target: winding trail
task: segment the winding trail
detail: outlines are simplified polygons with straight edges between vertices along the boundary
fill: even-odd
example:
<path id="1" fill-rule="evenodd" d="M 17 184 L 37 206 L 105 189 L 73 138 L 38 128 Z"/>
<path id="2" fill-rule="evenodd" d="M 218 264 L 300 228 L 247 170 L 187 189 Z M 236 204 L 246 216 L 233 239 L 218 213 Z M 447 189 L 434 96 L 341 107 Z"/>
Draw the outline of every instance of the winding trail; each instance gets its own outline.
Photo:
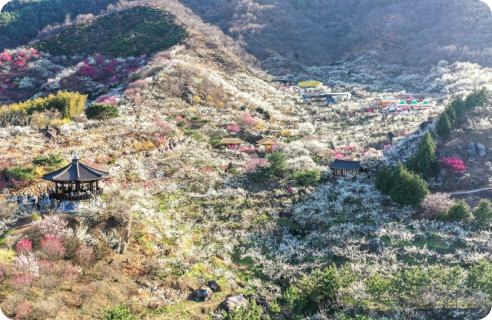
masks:
<path id="1" fill-rule="evenodd" d="M 455 195 L 466 194 L 470 194 L 479 192 L 483 191 L 492 190 L 492 188 L 490 187 L 486 188 L 478 189 L 467 191 L 463 191 L 453 192 L 449 194 L 451 195 Z"/>

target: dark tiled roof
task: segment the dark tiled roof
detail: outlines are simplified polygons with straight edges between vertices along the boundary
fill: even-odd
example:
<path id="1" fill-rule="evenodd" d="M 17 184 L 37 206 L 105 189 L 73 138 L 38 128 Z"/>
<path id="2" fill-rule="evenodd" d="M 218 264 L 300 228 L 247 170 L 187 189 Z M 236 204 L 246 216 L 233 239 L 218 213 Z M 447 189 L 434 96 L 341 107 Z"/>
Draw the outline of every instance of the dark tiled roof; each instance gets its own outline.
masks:
<path id="1" fill-rule="evenodd" d="M 342 160 L 336 159 L 330 166 L 330 168 L 335 169 L 355 170 L 360 170 L 361 168 L 360 161 L 352 161 Z"/>
<path id="2" fill-rule="evenodd" d="M 42 178 L 45 180 L 56 182 L 84 182 L 100 180 L 109 177 L 109 173 L 107 172 L 96 169 L 79 162 L 78 158 L 74 158 L 73 162 L 69 165 L 63 168 L 49 174 L 44 175 Z"/>

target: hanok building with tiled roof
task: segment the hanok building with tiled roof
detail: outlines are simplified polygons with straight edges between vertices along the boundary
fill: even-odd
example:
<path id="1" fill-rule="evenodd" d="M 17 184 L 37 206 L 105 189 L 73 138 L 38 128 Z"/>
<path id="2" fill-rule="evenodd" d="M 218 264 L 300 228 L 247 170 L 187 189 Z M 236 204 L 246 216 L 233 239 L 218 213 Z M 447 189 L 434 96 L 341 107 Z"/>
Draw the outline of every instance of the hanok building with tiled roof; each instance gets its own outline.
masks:
<path id="1" fill-rule="evenodd" d="M 336 159 L 330 166 L 330 168 L 333 172 L 333 176 L 336 177 L 346 177 L 359 174 L 362 167 L 361 166 L 360 161 L 356 161 L 342 160 Z"/>
<path id="2" fill-rule="evenodd" d="M 47 174 L 42 177 L 45 180 L 55 183 L 55 192 L 52 196 L 54 199 L 62 201 L 78 201 L 90 199 L 92 195 L 102 195 L 103 191 L 99 186 L 98 181 L 109 177 L 109 173 L 89 166 L 81 163 L 76 152 L 71 164 L 54 172 Z"/>
<path id="3" fill-rule="evenodd" d="M 223 138 L 220 142 L 221 145 L 235 145 L 248 144 L 248 143 L 241 139 L 237 138 Z"/>

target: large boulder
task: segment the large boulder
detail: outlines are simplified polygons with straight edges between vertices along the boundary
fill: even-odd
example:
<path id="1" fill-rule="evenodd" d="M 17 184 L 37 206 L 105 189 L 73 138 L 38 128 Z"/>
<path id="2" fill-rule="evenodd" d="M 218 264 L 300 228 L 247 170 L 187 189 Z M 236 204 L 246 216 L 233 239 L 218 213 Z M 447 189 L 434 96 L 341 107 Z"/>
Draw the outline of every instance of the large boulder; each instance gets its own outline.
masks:
<path id="1" fill-rule="evenodd" d="M 220 286 L 217 281 L 213 280 L 209 280 L 211 281 L 208 281 L 207 285 L 214 293 L 220 291 Z"/>
<path id="2" fill-rule="evenodd" d="M 427 121 L 423 122 L 419 125 L 420 132 L 421 131 L 426 131 L 428 127 L 432 124 L 432 120 Z"/>
<path id="3" fill-rule="evenodd" d="M 477 152 L 476 147 L 474 143 L 470 143 L 467 147 L 467 155 L 471 158 L 476 158 L 477 156 Z"/>
<path id="4" fill-rule="evenodd" d="M 383 245 L 381 241 L 379 239 L 375 238 L 367 241 L 366 244 L 369 251 L 369 252 L 373 253 L 380 254 L 383 252 Z"/>
<path id="5" fill-rule="evenodd" d="M 248 300 L 242 295 L 236 295 L 238 296 L 234 296 L 228 297 L 223 303 L 222 301 L 222 306 L 225 311 L 230 312 L 241 307 L 243 307 L 248 308 L 249 304 L 248 305 Z"/>
<path id="6" fill-rule="evenodd" d="M 214 292 L 210 288 L 206 286 L 202 286 L 192 294 L 194 300 L 202 301 L 206 301 L 210 300 L 213 296 Z"/>
<path id="7" fill-rule="evenodd" d="M 478 153 L 478 154 L 480 157 L 484 157 L 486 154 L 486 150 L 485 146 L 480 143 L 476 143 L 476 149 Z"/>

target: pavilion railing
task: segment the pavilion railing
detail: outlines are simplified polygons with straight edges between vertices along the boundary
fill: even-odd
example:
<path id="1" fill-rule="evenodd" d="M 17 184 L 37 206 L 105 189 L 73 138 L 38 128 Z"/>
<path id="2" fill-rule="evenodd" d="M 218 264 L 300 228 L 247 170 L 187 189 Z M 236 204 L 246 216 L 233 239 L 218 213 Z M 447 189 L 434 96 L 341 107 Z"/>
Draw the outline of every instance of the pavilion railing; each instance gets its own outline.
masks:
<path id="1" fill-rule="evenodd" d="M 72 196 L 68 193 L 56 194 L 52 194 L 51 198 L 61 201 L 81 201 L 88 200 L 92 199 L 93 195 L 99 196 L 103 194 L 103 189 L 98 189 L 94 191 L 93 191 L 89 194 L 84 193 L 80 194 L 76 194 L 76 193 Z"/>

